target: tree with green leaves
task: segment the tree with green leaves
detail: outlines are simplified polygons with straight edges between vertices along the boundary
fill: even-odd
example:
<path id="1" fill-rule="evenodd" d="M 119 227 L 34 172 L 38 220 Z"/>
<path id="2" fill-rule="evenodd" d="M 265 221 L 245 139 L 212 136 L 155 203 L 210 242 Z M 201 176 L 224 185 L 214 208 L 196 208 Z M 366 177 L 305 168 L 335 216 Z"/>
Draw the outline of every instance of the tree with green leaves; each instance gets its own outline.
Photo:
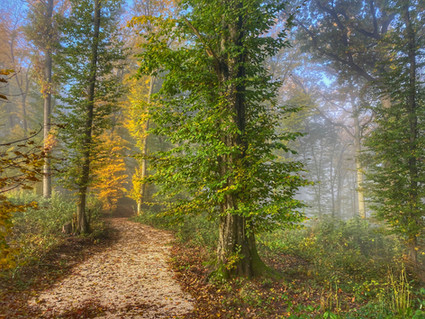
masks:
<path id="1" fill-rule="evenodd" d="M 383 93 L 377 84 L 381 83 L 385 70 L 379 62 L 388 58 L 387 52 L 382 45 L 382 41 L 389 31 L 396 15 L 385 0 L 352 1 L 342 0 L 329 1 L 321 0 L 307 0 L 302 8 L 301 13 L 297 18 L 298 29 L 297 37 L 303 45 L 303 50 L 311 53 L 314 59 L 329 66 L 337 74 L 339 85 L 355 92 L 362 92 L 364 96 L 359 96 L 354 104 L 352 97 L 346 102 L 351 104 L 351 112 L 354 123 L 350 129 L 355 148 L 355 154 L 358 213 L 360 217 L 366 218 L 366 210 L 363 185 L 364 169 L 360 160 L 362 151 L 364 124 L 368 122 L 369 115 L 362 108 L 363 104 L 376 105 L 375 101 L 371 100 L 371 95 Z M 389 94 L 380 94 L 381 100 L 388 108 L 391 102 Z"/>
<path id="2" fill-rule="evenodd" d="M 86 199 L 88 189 L 92 182 L 92 165 L 97 156 L 96 145 L 102 132 L 110 126 L 110 116 L 117 107 L 118 100 L 123 92 L 121 84 L 116 71 L 123 59 L 123 51 L 118 32 L 118 19 L 122 2 L 118 0 L 94 1 L 87 0 L 82 1 L 72 0 L 70 15 L 62 21 L 63 35 L 61 51 L 57 55 L 58 72 L 62 83 L 66 83 L 59 97 L 62 102 L 59 119 L 65 128 L 59 131 L 63 147 L 64 160 L 63 165 L 63 179 L 66 186 L 76 191 L 77 195 L 77 218 L 76 232 L 85 233 L 89 231 L 89 227 L 86 215 Z"/>
<path id="3" fill-rule="evenodd" d="M 425 88 L 423 83 L 424 53 L 424 4 L 419 1 L 395 1 L 392 9 L 397 18 L 396 23 L 384 40 L 390 59 L 381 65 L 386 71 L 382 81 L 382 91 L 391 97 L 392 102 L 390 107 L 380 104 L 375 109 L 376 115 L 376 126 L 367 141 L 368 151 L 367 159 L 370 164 L 367 176 L 369 180 L 369 189 L 372 203 L 378 218 L 386 221 L 393 231 L 405 240 L 408 247 L 408 258 L 416 266 L 419 247 L 419 239 L 424 236 L 425 216 L 425 204 L 423 200 L 425 196 L 425 167 L 424 163 L 425 153 L 424 119 L 425 115 Z"/>
<path id="4" fill-rule="evenodd" d="M 276 158 L 275 150 L 280 149 L 289 152 L 285 142 L 297 138 L 297 133 L 277 134 L 276 128 L 279 122 L 279 117 L 285 115 L 286 109 L 278 105 L 276 97 L 280 83 L 273 80 L 265 65 L 265 60 L 287 45 L 284 28 L 276 37 L 267 34 L 284 8 L 278 1 L 244 0 L 183 0 L 179 4 L 177 17 L 161 17 L 147 16 L 133 19 L 133 23 L 144 23 L 148 20 L 157 27 L 146 35 L 147 40 L 140 58 L 140 73 L 161 78 L 163 85 L 158 93 L 154 94 L 149 113 L 154 126 L 150 129 L 151 133 L 163 136 L 173 145 L 170 150 L 148 155 L 154 171 L 146 180 L 160 186 L 160 193 L 168 198 L 169 212 L 179 215 L 208 212 L 210 217 L 218 220 L 219 227 L 218 254 L 218 269 L 225 277 L 261 275 L 269 272 L 257 254 L 255 233 L 295 224 L 303 219 L 302 203 L 294 198 L 297 189 L 307 183 L 301 175 L 302 165 L 298 162 Z"/>

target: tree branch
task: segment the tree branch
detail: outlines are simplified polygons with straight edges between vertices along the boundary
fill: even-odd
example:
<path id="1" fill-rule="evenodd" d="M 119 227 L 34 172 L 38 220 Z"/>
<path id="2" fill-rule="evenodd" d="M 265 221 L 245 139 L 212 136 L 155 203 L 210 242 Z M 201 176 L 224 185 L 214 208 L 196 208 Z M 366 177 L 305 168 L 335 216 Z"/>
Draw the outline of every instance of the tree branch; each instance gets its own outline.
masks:
<path id="1" fill-rule="evenodd" d="M 211 57 L 215 57 L 213 58 L 218 62 L 220 62 L 220 60 L 216 53 L 214 51 L 209 45 L 205 39 L 200 33 L 187 18 L 183 17 L 184 20 L 189 27 L 201 41 L 204 45 L 205 45 L 207 54 Z"/>
<path id="2" fill-rule="evenodd" d="M 13 141 L 6 143 L 4 143 L 0 144 L 0 146 L 10 146 L 10 145 L 22 142 L 27 141 L 32 138 L 36 136 L 42 131 L 43 128 L 40 124 L 40 127 L 38 131 L 34 133 L 30 136 L 25 138 Z"/>

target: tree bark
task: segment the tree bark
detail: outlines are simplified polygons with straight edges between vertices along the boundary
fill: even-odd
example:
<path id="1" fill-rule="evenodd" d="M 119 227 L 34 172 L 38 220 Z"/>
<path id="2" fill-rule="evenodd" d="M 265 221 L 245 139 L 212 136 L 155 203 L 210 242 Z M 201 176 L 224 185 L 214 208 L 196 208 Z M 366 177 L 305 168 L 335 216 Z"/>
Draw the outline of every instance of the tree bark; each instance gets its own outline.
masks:
<path id="1" fill-rule="evenodd" d="M 329 181 L 331 197 L 331 214 L 332 218 L 335 218 L 335 179 L 336 171 L 334 167 L 334 158 L 336 145 L 334 144 L 332 148 L 332 151 L 330 155 L 330 160 L 329 177 Z"/>
<path id="2" fill-rule="evenodd" d="M 137 202 L 137 215 L 142 215 L 142 204 L 146 201 L 147 191 L 147 184 L 143 182 L 141 189 L 140 196 Z M 148 136 L 147 132 L 149 129 L 150 122 L 148 117 L 145 124 L 143 143 L 143 149 L 142 156 L 148 156 Z M 148 108 L 151 101 L 151 97 L 153 93 L 153 89 L 155 84 L 155 77 L 151 76 L 150 80 L 150 84 L 147 99 Z M 141 165 L 141 178 L 144 179 L 147 175 L 147 158 L 143 157 Z"/>
<path id="3" fill-rule="evenodd" d="M 418 192 L 418 167 L 416 153 L 417 153 L 418 121 L 416 95 L 416 43 L 415 32 L 413 28 L 410 16 L 408 3 L 404 5 L 403 17 L 406 23 L 406 27 L 408 46 L 409 73 L 408 94 L 407 103 L 409 127 L 409 144 L 410 154 L 408 162 L 410 179 L 409 198 L 411 212 L 417 215 L 419 197 Z M 417 265 L 417 238 L 415 233 L 410 233 L 408 241 L 409 249 L 409 260 L 415 265 Z M 413 222 L 418 223 L 415 218 Z"/>
<path id="4" fill-rule="evenodd" d="M 356 174 L 357 198 L 358 206 L 357 204 L 358 210 L 358 214 L 360 218 L 365 219 L 366 217 L 366 210 L 364 196 L 364 191 L 363 187 L 364 179 L 362 164 L 360 158 L 362 150 L 361 143 L 361 130 L 358 113 L 358 109 L 353 101 L 354 110 L 353 114 L 354 124 L 354 130 L 355 156 Z"/>
<path id="5" fill-rule="evenodd" d="M 252 230 L 247 231 L 247 222 L 244 217 L 227 213 L 226 215 L 220 217 L 219 226 L 219 234 L 218 251 L 217 249 L 220 270 L 224 274 L 225 278 L 240 276 L 249 277 L 257 276 L 265 273 L 267 269 L 258 254 L 255 243 L 255 236 Z M 227 211 L 235 206 L 229 202 L 223 205 L 222 210 Z"/>
<path id="6" fill-rule="evenodd" d="M 86 210 L 86 199 L 90 173 L 92 139 L 92 130 L 94 111 L 96 77 L 98 53 L 98 47 L 100 24 L 100 0 L 95 0 L 93 27 L 94 25 L 93 39 L 91 51 L 90 70 L 90 78 L 88 92 L 88 100 L 86 112 L 86 121 L 84 131 L 82 163 L 82 172 L 78 197 L 77 210 L 77 233 L 86 233 L 90 231 L 90 226 L 88 223 L 85 208 Z"/>
<path id="7" fill-rule="evenodd" d="M 226 85 L 223 89 L 230 113 L 233 114 L 232 121 L 237 125 L 239 133 L 229 133 L 222 141 L 228 147 L 238 147 L 241 151 L 236 155 L 222 155 L 220 159 L 220 173 L 223 178 L 231 174 L 231 170 L 242 165 L 246 154 L 247 145 L 243 138 L 246 128 L 246 116 L 245 85 L 240 80 L 246 76 L 245 63 L 247 59 L 246 53 L 242 50 L 243 46 L 242 40 L 243 36 L 243 17 L 239 16 L 235 22 L 230 24 L 224 21 L 224 29 L 229 29 L 229 36 L 222 39 L 220 61 L 216 61 L 216 70 L 220 85 Z M 254 229 L 247 218 L 237 214 L 239 200 L 238 193 L 227 194 L 220 205 L 219 232 L 219 238 L 217 250 L 219 269 L 226 278 L 240 276 L 251 277 L 265 273 L 267 268 L 259 257 L 255 243 Z M 229 57 L 226 49 L 232 46 L 232 52 L 236 48 L 240 48 L 240 53 Z M 226 186 L 230 188 L 237 182 L 232 178 L 227 178 Z M 237 9 L 242 8 L 242 2 L 237 2 Z"/>
<path id="8" fill-rule="evenodd" d="M 52 193 L 51 178 L 51 163 L 49 155 L 51 145 L 49 145 L 49 136 L 51 128 L 51 103 L 52 99 L 51 96 L 52 74 L 52 55 L 51 42 L 50 40 L 45 52 L 45 66 L 44 64 L 45 73 L 44 86 L 45 86 L 43 94 L 44 98 L 44 120 L 43 131 L 44 145 L 45 159 L 43 169 L 43 197 L 50 198 Z M 53 0 L 48 0 L 47 4 L 46 22 L 47 32 L 50 37 L 52 26 L 53 8 L 54 4 Z"/>

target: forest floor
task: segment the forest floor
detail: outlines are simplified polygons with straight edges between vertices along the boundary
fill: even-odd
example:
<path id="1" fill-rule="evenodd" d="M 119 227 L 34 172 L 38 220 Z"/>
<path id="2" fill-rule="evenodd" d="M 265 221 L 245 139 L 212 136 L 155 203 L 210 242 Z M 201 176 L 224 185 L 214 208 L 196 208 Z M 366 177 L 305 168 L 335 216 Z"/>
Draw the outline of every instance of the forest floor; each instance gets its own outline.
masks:
<path id="1" fill-rule="evenodd" d="M 71 239 L 45 260 L 46 269 L 33 269 L 34 274 L 38 279 L 25 289 L 16 289 L 16 282 L 5 288 L 0 296 L 0 318 L 177 318 L 191 311 L 193 307 L 190 295 L 183 292 L 174 278 L 175 274 L 167 264 L 170 254 L 172 235 L 168 232 L 130 221 L 123 217 L 107 219 L 110 236 L 99 244 L 87 243 L 82 239 Z M 26 277 L 31 279 L 31 270 Z M 54 275 L 56 269 L 57 276 Z"/>
<path id="2" fill-rule="evenodd" d="M 104 219 L 106 226 L 95 236 L 84 237 L 74 236 L 64 237 L 61 244 L 51 249 L 36 262 L 19 268 L 12 276 L 0 277 L 0 319 L 12 318 L 67 318 L 71 319 L 100 318 L 179 318 L 192 319 L 225 318 L 229 319 L 242 318 L 321 318 L 325 316 L 336 318 L 336 314 L 351 313 L 350 318 L 375 318 L 375 308 L 360 313 L 361 308 L 368 302 L 363 290 L 355 295 L 350 288 L 346 291 L 343 285 L 316 279 L 312 262 L 297 256 L 263 249 L 262 255 L 267 264 L 281 273 L 283 278 L 276 280 L 265 278 L 223 280 L 212 273 L 211 252 L 205 245 L 196 245 L 175 235 L 181 240 L 174 240 L 172 233 L 132 221 L 128 218 L 132 212 L 128 209 L 126 213 Z"/>

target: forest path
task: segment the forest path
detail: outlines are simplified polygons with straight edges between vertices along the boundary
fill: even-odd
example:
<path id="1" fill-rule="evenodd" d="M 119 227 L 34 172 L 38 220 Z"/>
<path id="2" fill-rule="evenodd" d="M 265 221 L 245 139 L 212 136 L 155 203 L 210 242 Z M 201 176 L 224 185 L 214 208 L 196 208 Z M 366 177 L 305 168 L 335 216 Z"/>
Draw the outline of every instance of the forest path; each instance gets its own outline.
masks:
<path id="1" fill-rule="evenodd" d="M 183 293 L 177 282 L 173 279 L 174 275 L 167 265 L 170 248 L 169 244 L 173 239 L 170 233 L 131 221 L 125 218 L 110 218 L 110 227 L 119 234 L 115 243 L 101 252 L 97 252 L 73 269 L 70 275 L 29 301 L 30 306 L 42 312 L 42 318 L 172 318 L 176 318 L 190 312 L 193 307 L 190 296 Z"/>

